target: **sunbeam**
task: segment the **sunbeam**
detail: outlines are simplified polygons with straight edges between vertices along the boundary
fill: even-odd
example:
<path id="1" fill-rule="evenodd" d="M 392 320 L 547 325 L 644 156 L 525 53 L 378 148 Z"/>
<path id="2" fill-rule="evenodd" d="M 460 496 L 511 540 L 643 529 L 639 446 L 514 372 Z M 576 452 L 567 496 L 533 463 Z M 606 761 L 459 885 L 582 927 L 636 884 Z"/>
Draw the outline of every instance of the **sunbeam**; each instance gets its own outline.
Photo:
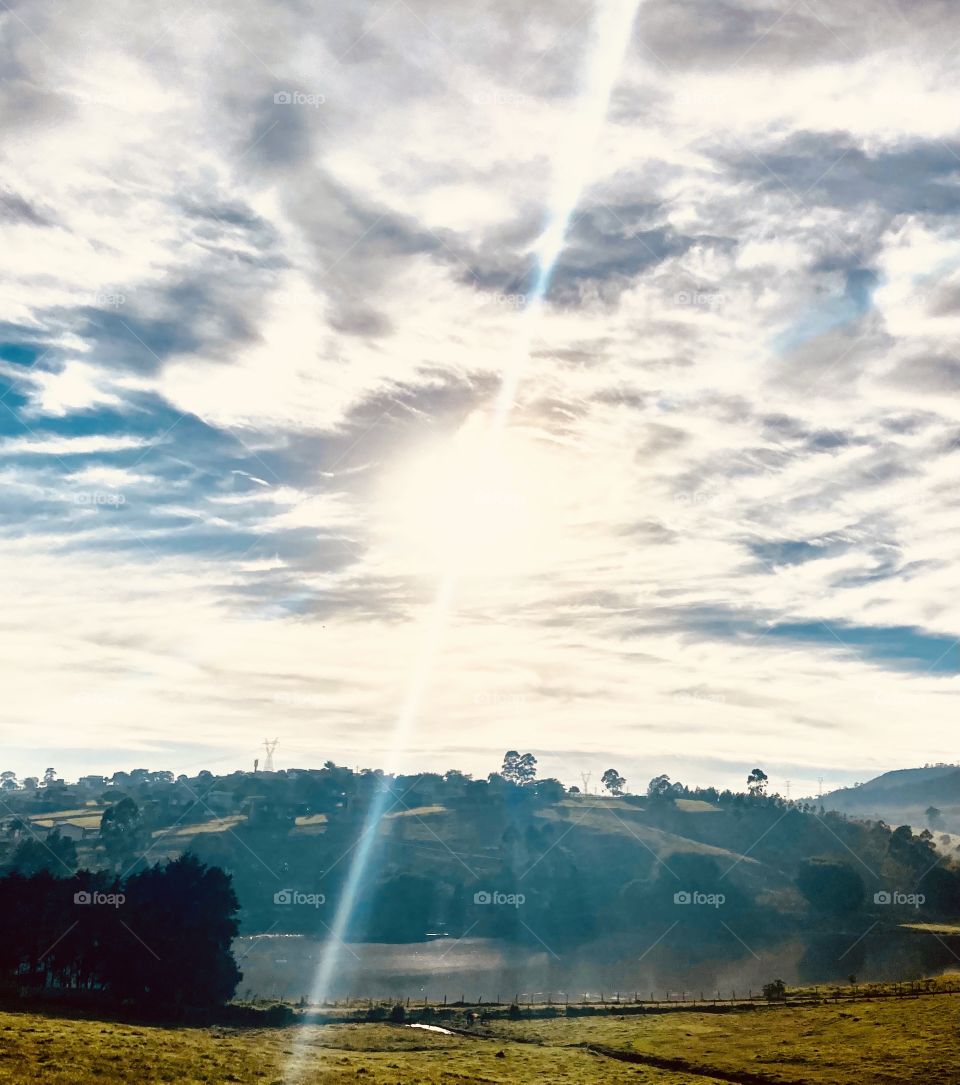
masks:
<path id="1" fill-rule="evenodd" d="M 594 152 L 606 120 L 609 104 L 630 40 L 633 23 L 642 0 L 609 0 L 600 4 L 595 16 L 591 46 L 587 54 L 583 90 L 569 132 L 569 137 L 554 159 L 554 178 L 545 228 L 533 249 L 536 262 L 532 285 L 521 315 L 520 345 L 503 364 L 499 391 L 486 438 L 489 454 L 499 447 L 530 352 L 530 345 L 575 211 L 591 177 Z M 385 774 L 397 774 L 432 674 L 437 653 L 451 614 L 459 572 L 455 548 L 450 548 L 435 599 L 424 622 L 421 650 L 414 666 L 400 712 L 396 717 Z M 384 788 L 373 799 L 341 893 L 310 996 L 313 1005 L 326 1000 L 364 883 L 381 823 L 393 796 Z M 296 1083 L 302 1075 L 305 1051 L 303 1040 L 295 1042 L 286 1079 Z"/>

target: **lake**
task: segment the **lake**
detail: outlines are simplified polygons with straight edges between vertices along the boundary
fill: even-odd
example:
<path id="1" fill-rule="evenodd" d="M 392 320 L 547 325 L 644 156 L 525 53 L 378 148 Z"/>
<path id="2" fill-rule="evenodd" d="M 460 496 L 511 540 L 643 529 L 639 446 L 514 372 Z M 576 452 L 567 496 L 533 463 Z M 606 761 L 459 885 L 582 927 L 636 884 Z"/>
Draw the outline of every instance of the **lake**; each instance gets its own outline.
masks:
<path id="1" fill-rule="evenodd" d="M 956 938 L 942 940 L 922 932 L 895 929 L 861 934 L 807 936 L 765 948 L 746 948 L 738 957 L 712 958 L 659 945 L 625 953 L 599 944 L 556 955 L 547 949 L 535 950 L 492 939 L 440 939 L 414 944 L 344 944 L 329 995 L 330 999 L 365 998 L 429 1000 L 508 1001 L 580 1000 L 614 996 L 656 998 L 691 996 L 757 992 L 768 981 L 781 977 L 788 985 L 845 982 L 852 973 L 861 982 L 920 979 L 960 966 L 960 947 Z M 237 991 L 240 996 L 295 1000 L 309 994 L 325 943 L 298 935 L 261 935 L 238 938 L 233 949 L 244 976 Z"/>

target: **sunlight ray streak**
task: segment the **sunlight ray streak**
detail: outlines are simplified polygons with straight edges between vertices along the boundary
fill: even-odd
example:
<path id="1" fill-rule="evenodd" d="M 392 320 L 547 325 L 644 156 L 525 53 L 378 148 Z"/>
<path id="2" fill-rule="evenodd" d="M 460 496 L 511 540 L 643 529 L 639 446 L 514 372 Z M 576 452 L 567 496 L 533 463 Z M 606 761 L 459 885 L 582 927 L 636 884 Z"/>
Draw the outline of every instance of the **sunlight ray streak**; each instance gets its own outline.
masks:
<path id="1" fill-rule="evenodd" d="M 488 438 L 491 449 L 497 445 L 510 417 L 557 263 L 565 245 L 572 217 L 592 176 L 595 150 L 605 123 L 610 102 L 629 45 L 633 23 L 642 0 L 601 0 L 594 22 L 593 40 L 587 56 L 583 88 L 566 142 L 554 159 L 554 179 L 545 228 L 534 248 L 536 263 L 531 290 L 521 316 L 520 343 L 503 366 L 498 397 L 492 414 Z M 386 774 L 396 774 L 403 760 L 412 727 L 418 717 L 453 606 L 457 577 L 455 554 L 450 554 L 431 608 L 424 622 L 423 641 L 394 727 Z M 332 980 L 341 959 L 340 946 L 348 934 L 391 794 L 386 787 L 376 794 L 368 812 L 360 844 L 356 847 L 309 997 L 314 1005 L 328 999 Z M 302 1075 L 305 1052 L 303 1041 L 295 1042 L 286 1080 L 297 1081 Z"/>

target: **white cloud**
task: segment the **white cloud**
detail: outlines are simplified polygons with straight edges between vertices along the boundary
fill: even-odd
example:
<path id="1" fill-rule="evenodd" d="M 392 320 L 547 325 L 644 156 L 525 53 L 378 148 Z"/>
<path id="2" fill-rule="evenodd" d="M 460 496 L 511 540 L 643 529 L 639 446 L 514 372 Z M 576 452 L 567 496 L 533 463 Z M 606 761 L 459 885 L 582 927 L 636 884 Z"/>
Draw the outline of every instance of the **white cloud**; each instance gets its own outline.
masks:
<path id="1" fill-rule="evenodd" d="M 142 467 L 21 464 L 10 478 L 19 541 L 5 536 L 12 740 L 28 746 L 41 723 L 52 746 L 82 727 L 92 750 L 130 746 L 255 748 L 268 719 L 289 744 L 312 750 L 316 709 L 299 711 L 289 689 L 323 699 L 325 757 L 374 760 L 386 750 L 439 570 L 459 565 L 457 599 L 412 742 L 425 759 L 464 745 L 618 751 L 650 762 L 677 751 L 677 734 L 694 734 L 702 756 L 851 767 L 913 760 L 904 711 L 924 720 L 924 760 L 951 756 L 946 674 L 894 669 L 844 645 L 845 628 L 911 627 L 932 638 L 960 634 L 948 605 L 960 586 L 952 566 L 956 340 L 955 65 L 926 63 L 929 28 L 854 18 L 852 4 L 837 6 L 835 30 L 853 52 L 840 62 L 827 30 L 787 20 L 796 40 L 735 41 L 737 24 L 685 28 L 663 65 L 639 45 L 630 53 L 606 131 L 586 163 L 570 140 L 587 33 L 566 4 L 516 12 L 494 3 L 473 19 L 431 2 L 304 15 L 300 5 L 217 4 L 178 15 L 127 1 L 69 7 L 37 4 L 31 35 L 6 14 L 7 41 L 39 97 L 5 101 L 6 142 L 1 206 L 16 219 L 0 259 L 0 319 L 38 345 L 36 365 L 3 364 L 34 432 L 0 440 L 7 457 L 97 455 L 143 449 Z M 589 189 L 573 218 L 548 308 L 531 332 L 520 315 L 557 162 L 588 166 Z M 499 376 L 515 367 L 521 377 L 500 471 L 472 490 L 457 479 L 479 473 L 463 447 L 489 412 Z M 87 508 L 47 507 L 66 488 L 123 492 L 122 517 Z M 49 433 L 95 411 L 123 417 L 124 435 Z M 784 642 L 764 622 L 827 623 L 820 641 Z M 808 542 L 817 560 L 778 560 L 776 546 Z M 318 106 L 273 101 L 283 90 L 325 96 Z M 641 32 L 666 17 L 664 5 L 645 5 Z M 118 699 L 91 706 L 90 684 Z"/>

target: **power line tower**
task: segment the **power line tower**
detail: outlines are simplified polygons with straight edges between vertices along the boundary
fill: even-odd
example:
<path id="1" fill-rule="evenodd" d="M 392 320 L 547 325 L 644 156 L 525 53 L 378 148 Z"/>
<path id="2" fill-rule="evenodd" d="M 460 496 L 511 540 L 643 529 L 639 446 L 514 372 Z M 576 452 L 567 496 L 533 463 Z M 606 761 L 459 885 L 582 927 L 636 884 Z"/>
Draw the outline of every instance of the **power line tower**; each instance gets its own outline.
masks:
<path id="1" fill-rule="evenodd" d="M 592 777 L 592 771 L 586 771 L 580 773 L 583 786 L 583 794 L 589 794 L 589 784 Z"/>
<path id="2" fill-rule="evenodd" d="M 822 800 L 823 792 L 823 777 L 818 777 L 818 800 Z"/>
<path id="3" fill-rule="evenodd" d="M 274 752 L 278 745 L 278 739 L 272 740 L 264 740 L 264 747 L 266 755 L 264 765 L 264 772 L 274 772 L 274 763 L 273 758 Z"/>
<path id="4" fill-rule="evenodd" d="M 790 799 L 791 781 L 788 778 L 785 782 L 786 792 L 786 798 L 789 803 Z"/>

